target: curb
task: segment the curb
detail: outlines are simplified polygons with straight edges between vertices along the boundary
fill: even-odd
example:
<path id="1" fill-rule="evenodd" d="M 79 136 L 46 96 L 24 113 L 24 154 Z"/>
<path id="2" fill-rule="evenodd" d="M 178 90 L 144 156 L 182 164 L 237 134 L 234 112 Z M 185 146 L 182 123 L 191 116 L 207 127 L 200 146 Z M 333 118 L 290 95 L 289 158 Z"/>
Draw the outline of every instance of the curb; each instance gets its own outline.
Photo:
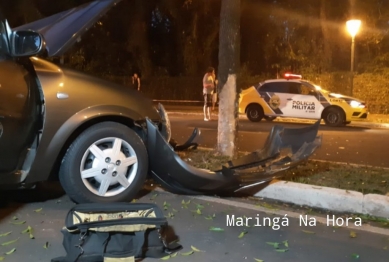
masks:
<path id="1" fill-rule="evenodd" d="M 286 181 L 274 181 L 266 187 L 253 195 L 256 197 L 266 198 L 299 205 L 303 205 L 311 207 L 325 209 L 340 212 L 349 212 L 368 215 L 376 217 L 380 217 L 389 218 L 389 197 L 384 195 L 370 194 L 365 195 L 359 192 L 327 187 L 323 187 Z"/>
<path id="2" fill-rule="evenodd" d="M 348 125 L 349 126 L 363 127 L 378 128 L 382 128 L 389 129 L 389 123 L 379 123 L 371 122 L 355 121 Z M 312 124 L 316 121 L 310 120 L 294 118 L 280 118 L 275 120 L 272 122 L 285 123 L 295 123 Z M 199 112 L 200 113 L 194 112 L 171 111 L 167 110 L 168 115 L 169 114 L 180 115 L 197 115 L 202 116 L 203 113 Z M 243 115 L 239 115 L 239 119 L 247 119 L 247 117 Z M 320 124 L 324 125 L 324 122 Z"/>

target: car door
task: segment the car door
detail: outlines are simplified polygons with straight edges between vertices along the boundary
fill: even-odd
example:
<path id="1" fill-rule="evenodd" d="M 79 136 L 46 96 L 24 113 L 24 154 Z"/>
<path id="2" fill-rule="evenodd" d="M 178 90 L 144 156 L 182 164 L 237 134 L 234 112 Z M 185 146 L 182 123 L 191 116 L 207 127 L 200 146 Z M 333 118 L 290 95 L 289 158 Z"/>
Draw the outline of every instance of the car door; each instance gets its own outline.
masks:
<path id="1" fill-rule="evenodd" d="M 280 81 L 276 81 L 272 82 L 268 82 L 264 84 L 260 87 L 259 92 L 261 96 L 266 102 L 267 106 L 264 110 L 266 115 L 271 116 L 281 116 L 288 117 L 289 115 L 288 103 L 292 98 L 293 94 L 290 94 L 288 82 Z"/>
<path id="2" fill-rule="evenodd" d="M 319 95 L 315 88 L 311 86 L 303 84 L 304 83 L 290 81 L 288 83 L 291 96 L 288 98 L 287 105 L 287 112 L 290 117 L 304 118 L 315 119 L 320 119 L 323 108 L 319 100 Z"/>
<path id="3" fill-rule="evenodd" d="M 35 86 L 33 77 L 23 64 L 23 60 L 17 61 L 9 55 L 7 25 L 4 20 L 0 20 L 0 174 L 15 172 L 23 162 L 29 147 L 32 143 L 36 134 L 36 129 L 39 117 L 39 92 Z M 27 58 L 24 62 L 29 62 Z"/>

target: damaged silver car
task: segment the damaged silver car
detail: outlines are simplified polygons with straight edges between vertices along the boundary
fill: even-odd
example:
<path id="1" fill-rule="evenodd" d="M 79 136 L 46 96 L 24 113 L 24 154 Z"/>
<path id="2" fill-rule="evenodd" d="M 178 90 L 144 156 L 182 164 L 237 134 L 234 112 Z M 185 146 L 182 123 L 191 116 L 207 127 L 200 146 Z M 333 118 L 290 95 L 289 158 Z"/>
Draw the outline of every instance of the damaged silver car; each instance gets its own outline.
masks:
<path id="1" fill-rule="evenodd" d="M 43 51 L 49 56 L 59 56 L 65 52 L 104 14 L 120 0 L 103 0 L 92 2 L 20 27 L 11 29 L 5 18 L 0 16 L 0 183 L 3 188 L 23 188 L 41 181 L 58 179 L 69 197 L 76 202 L 111 202 L 128 201 L 140 191 L 149 175 L 172 192 L 184 194 L 217 194 L 238 192 L 268 181 L 280 175 L 285 170 L 294 166 L 307 159 L 321 143 L 318 133 L 319 122 L 311 126 L 298 129 L 288 129 L 278 125 L 273 128 L 263 149 L 236 160 L 226 163 L 222 169 L 214 171 L 199 169 L 189 165 L 179 158 L 175 151 L 189 148 L 200 132 L 197 128 L 185 144 L 177 145 L 171 137 L 169 118 L 162 105 L 155 107 L 151 101 L 138 92 L 116 84 L 61 67 L 39 57 Z"/>

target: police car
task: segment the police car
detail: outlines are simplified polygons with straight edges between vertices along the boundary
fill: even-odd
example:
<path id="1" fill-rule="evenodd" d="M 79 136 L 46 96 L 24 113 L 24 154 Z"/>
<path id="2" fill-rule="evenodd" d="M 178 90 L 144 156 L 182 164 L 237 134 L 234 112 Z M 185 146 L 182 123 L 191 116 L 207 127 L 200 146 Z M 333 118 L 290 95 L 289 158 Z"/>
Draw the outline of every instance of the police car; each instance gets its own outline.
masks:
<path id="1" fill-rule="evenodd" d="M 307 119 L 323 119 L 326 125 L 335 127 L 347 125 L 352 121 L 362 120 L 367 118 L 368 114 L 366 103 L 355 98 L 333 93 L 323 89 L 309 81 L 303 80 L 301 75 L 289 74 L 285 74 L 285 79 L 279 79 L 267 80 L 242 91 L 239 100 L 239 114 L 246 114 L 248 119 L 253 122 L 257 122 L 263 119 L 271 121 L 278 117 L 306 118 Z"/>

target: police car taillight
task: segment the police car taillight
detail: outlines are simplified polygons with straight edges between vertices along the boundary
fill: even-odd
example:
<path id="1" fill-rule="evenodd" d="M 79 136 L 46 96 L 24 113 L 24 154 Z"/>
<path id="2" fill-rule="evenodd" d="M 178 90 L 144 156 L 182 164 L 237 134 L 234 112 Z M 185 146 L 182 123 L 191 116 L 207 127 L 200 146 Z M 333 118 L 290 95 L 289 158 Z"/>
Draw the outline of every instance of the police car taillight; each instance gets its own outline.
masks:
<path id="1" fill-rule="evenodd" d="M 286 73 L 285 75 L 284 73 L 284 78 L 288 80 L 293 79 L 302 79 L 302 76 L 301 75 Z"/>

